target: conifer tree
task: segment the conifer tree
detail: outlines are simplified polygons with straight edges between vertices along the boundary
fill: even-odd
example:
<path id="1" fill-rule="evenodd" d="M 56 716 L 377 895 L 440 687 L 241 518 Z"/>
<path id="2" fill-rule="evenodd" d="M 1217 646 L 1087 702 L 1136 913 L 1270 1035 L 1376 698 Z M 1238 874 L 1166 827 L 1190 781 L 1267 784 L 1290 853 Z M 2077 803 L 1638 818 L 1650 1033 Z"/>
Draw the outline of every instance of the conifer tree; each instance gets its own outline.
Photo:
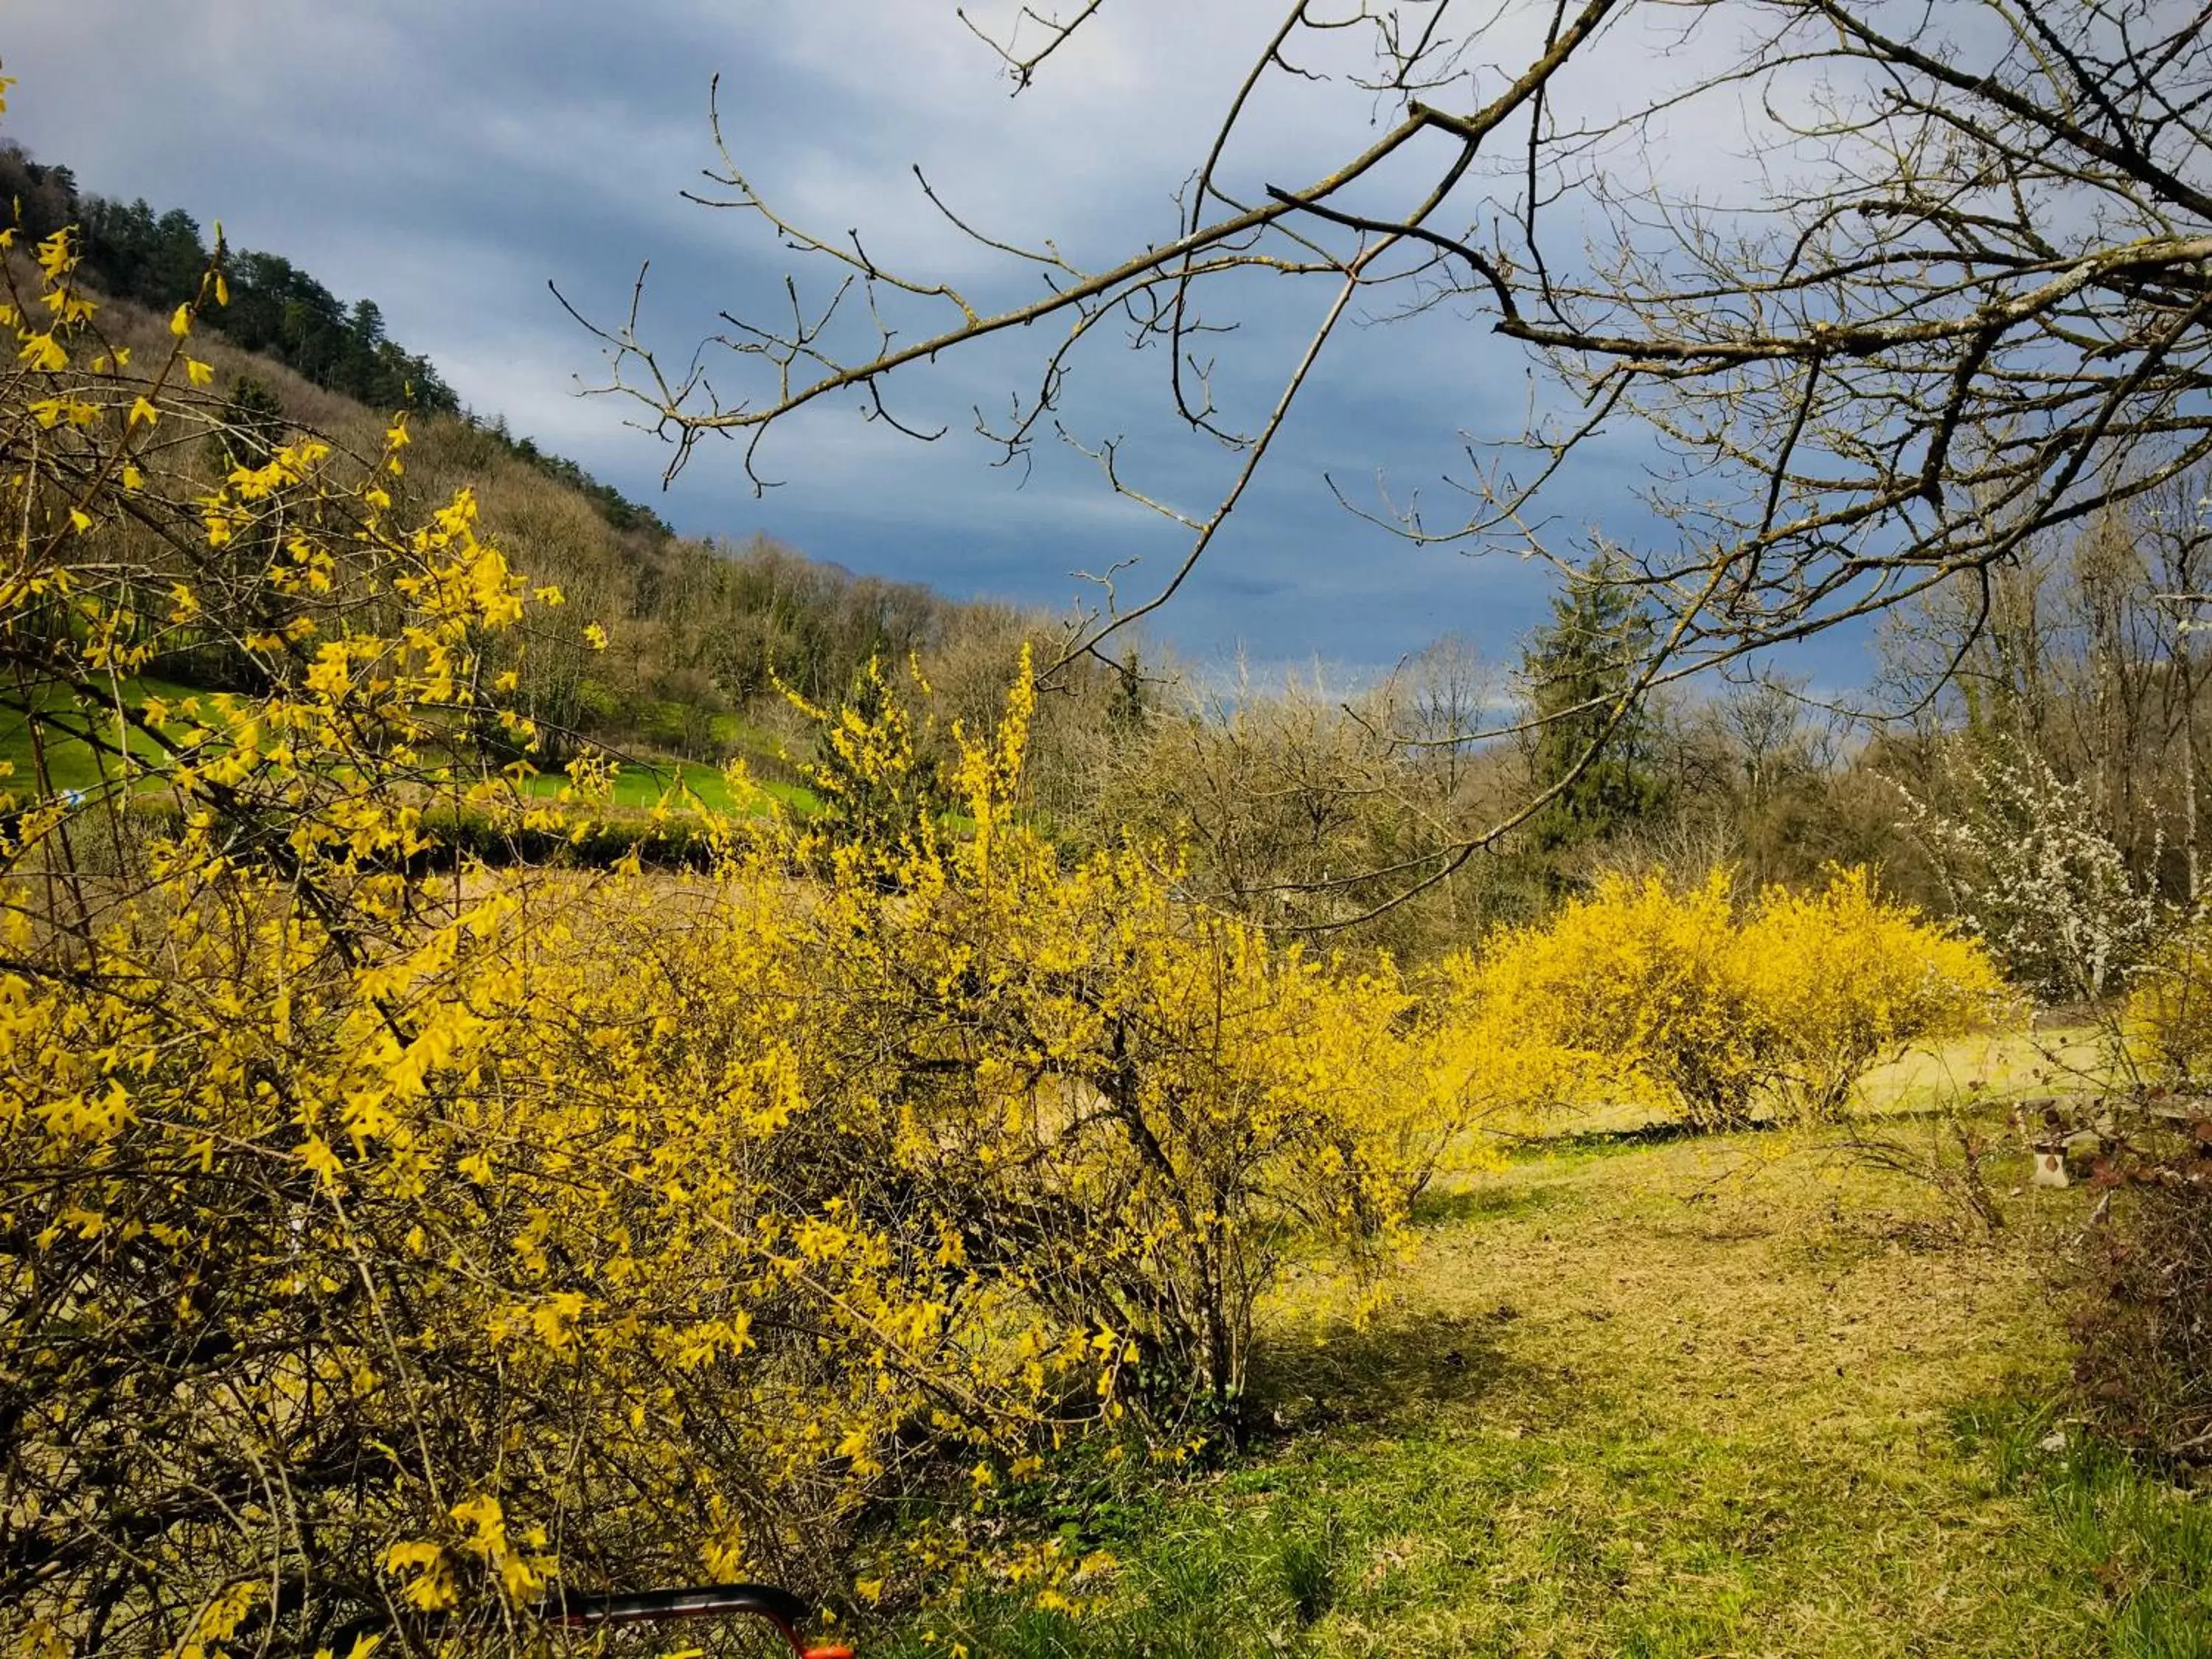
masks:
<path id="1" fill-rule="evenodd" d="M 1522 669 L 1536 726 L 1529 745 L 1532 782 L 1538 790 L 1559 790 L 1529 821 L 1530 842 L 1539 854 L 1553 854 L 1607 837 L 1655 810 L 1662 788 L 1653 759 L 1651 719 L 1633 693 L 1637 669 L 1651 646 L 1652 622 L 1649 611 L 1626 578 L 1625 562 L 1611 551 L 1601 551 L 1571 578 L 1553 603 L 1551 620 L 1533 635 L 1524 651 Z"/>

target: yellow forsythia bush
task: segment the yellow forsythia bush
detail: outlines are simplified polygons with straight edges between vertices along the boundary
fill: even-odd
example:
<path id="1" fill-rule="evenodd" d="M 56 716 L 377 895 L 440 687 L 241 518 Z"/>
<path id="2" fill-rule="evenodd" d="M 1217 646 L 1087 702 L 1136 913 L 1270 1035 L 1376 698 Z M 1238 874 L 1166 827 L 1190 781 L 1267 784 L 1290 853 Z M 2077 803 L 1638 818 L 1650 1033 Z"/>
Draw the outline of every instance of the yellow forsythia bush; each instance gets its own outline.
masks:
<path id="1" fill-rule="evenodd" d="M 1912 908 L 1882 901 L 1865 868 L 1834 872 L 1826 888 L 1810 892 L 1770 887 L 1759 896 L 1741 928 L 1738 962 L 1775 1062 L 1768 1086 L 1784 1111 L 1823 1121 L 1844 1115 L 1855 1085 L 1869 1069 L 1909 1042 L 1960 1035 L 1986 1024 L 2006 998 L 2002 976 L 1980 943 L 1928 923 Z"/>
<path id="2" fill-rule="evenodd" d="M 1505 931 L 1453 968 L 1460 1015 L 1490 1060 L 1481 1085 L 1492 1101 L 1540 1109 L 1634 1102 L 1707 1130 L 1745 1124 L 1762 1108 L 1825 1119 L 1842 1114 L 1857 1080 L 1877 1060 L 1908 1042 L 1965 1031 L 1986 1018 L 2002 984 L 1981 948 L 1878 897 L 1864 870 L 1838 872 L 1823 890 L 1805 895 L 1772 888 L 1742 903 L 1724 872 L 1684 889 L 1656 877 L 1604 876 L 1591 896 L 1570 902 L 1547 921 Z"/>
<path id="3" fill-rule="evenodd" d="M 949 1526 L 882 1534 L 890 1506 L 1018 1478 L 1069 1437 L 1130 1413 L 1182 1437 L 1199 1419 L 1236 1425 L 1255 1307 L 1296 1250 L 1370 1280 L 1394 1257 L 1408 1196 L 1450 1130 L 1435 1042 L 1392 969 L 1323 963 L 1182 904 L 1156 862 L 1121 852 L 1066 868 L 1013 810 L 1032 696 L 1024 668 L 998 731 L 959 734 L 958 836 L 924 812 L 873 838 L 783 819 L 705 818 L 711 867 L 689 874 L 471 860 L 430 833 L 465 816 L 523 848 L 595 833 L 608 769 L 588 757 L 544 781 L 514 671 L 559 611 L 479 535 L 472 501 L 407 501 L 404 423 L 359 465 L 301 435 L 254 465 L 209 477 L 221 392 L 191 343 L 222 289 L 219 266 L 145 356 L 104 338 L 65 234 L 23 257 L 0 235 L 12 354 L 0 372 L 1 702 L 32 740 L 0 816 L 0 1642 L 41 1654 L 343 1653 L 381 1631 L 409 1650 L 479 1653 L 538 1640 L 529 1609 L 546 1591 L 763 1575 L 835 1597 L 869 1550 L 878 1577 L 974 1553 Z M 890 711 L 844 717 L 854 787 L 903 800 L 918 760 Z M 228 691 L 159 682 L 173 663 L 242 664 Z M 1048 1546 L 1014 1568 L 1048 1584 L 1073 1567 Z"/>
<path id="4" fill-rule="evenodd" d="M 1486 1034 L 1480 1047 L 1493 1055 L 1492 1091 L 1500 1097 L 1534 1105 L 1627 1099 L 1675 1109 L 1699 1127 L 1714 1127 L 1743 1119 L 1767 1073 L 1766 1034 L 1755 1019 L 1738 965 L 1732 896 L 1726 878 L 1717 873 L 1697 887 L 1678 891 L 1657 878 L 1640 882 L 1608 874 L 1589 898 L 1570 901 L 1547 921 L 1504 931 L 1462 969 L 1473 1026 Z"/>
<path id="5" fill-rule="evenodd" d="M 2127 1003 L 2124 1022 L 2126 1036 L 2137 1064 L 2159 1083 L 2181 1085 L 2201 1085 L 2212 1076 L 2212 923 L 2199 918 L 2172 933 L 2137 974 Z"/>

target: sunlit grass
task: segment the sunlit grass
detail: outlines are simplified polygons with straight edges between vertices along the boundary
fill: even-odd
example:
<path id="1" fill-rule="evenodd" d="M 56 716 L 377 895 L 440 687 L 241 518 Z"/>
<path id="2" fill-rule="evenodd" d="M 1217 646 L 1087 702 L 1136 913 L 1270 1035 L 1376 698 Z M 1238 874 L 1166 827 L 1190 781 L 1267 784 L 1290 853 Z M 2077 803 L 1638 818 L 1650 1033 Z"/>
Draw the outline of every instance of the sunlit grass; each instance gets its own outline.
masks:
<path id="1" fill-rule="evenodd" d="M 818 810 L 818 800 L 802 786 L 772 779 L 747 778 L 741 789 L 733 789 L 724 769 L 694 762 L 633 762 L 621 763 L 614 778 L 610 804 L 624 809 L 648 809 L 663 805 L 675 811 L 696 811 L 747 815 L 765 813 L 776 804 L 802 814 Z M 550 797 L 568 786 L 568 778 L 559 774 L 543 774 L 525 781 L 524 792 Z"/>
<path id="2" fill-rule="evenodd" d="M 90 741 L 68 735 L 56 725 L 42 720 L 39 742 L 34 743 L 31 721 L 19 708 L 0 708 L 0 760 L 12 768 L 8 784 L 17 790 L 37 787 L 41 749 L 46 769 L 42 792 L 92 791 L 114 780 L 118 764 L 112 754 L 104 759 Z M 151 696 L 173 703 L 210 695 L 152 677 L 137 677 L 122 680 L 118 692 L 126 707 L 137 707 Z M 33 689 L 27 699 L 44 714 L 60 716 L 69 724 L 76 722 L 78 704 L 74 693 L 59 687 L 45 686 Z M 131 732 L 127 739 L 130 754 L 152 763 L 161 758 L 158 746 L 142 734 Z M 101 743 L 117 746 L 120 727 L 114 712 L 104 711 L 96 732 Z M 20 704 L 25 697 L 11 690 L 9 699 Z"/>
<path id="3" fill-rule="evenodd" d="M 2095 1079 L 2102 1064 L 2098 1032 L 2086 1025 L 2032 1032 L 2002 1028 L 1940 1044 L 1916 1046 L 1869 1074 L 1861 1085 L 1864 1103 L 1877 1114 L 1902 1114 L 1936 1109 L 1977 1086 L 1999 1096 L 2067 1091 Z"/>
<path id="4" fill-rule="evenodd" d="M 616 772 L 611 804 L 617 808 L 641 811 L 664 805 L 675 811 L 698 811 L 746 815 L 766 813 L 777 805 L 802 814 L 819 810 L 815 796 L 801 785 L 770 778 L 749 778 L 741 789 L 733 789 L 723 769 L 693 762 L 629 761 Z M 47 787 L 54 793 L 94 790 L 114 778 L 115 761 L 109 757 L 104 775 L 101 757 L 92 744 L 52 721 L 42 721 L 41 744 L 34 747 L 30 721 L 20 709 L 0 709 L 0 762 L 9 763 L 18 789 L 36 775 L 41 745 Z M 133 677 L 122 681 L 118 692 L 125 705 L 136 708 L 151 697 L 177 708 L 198 699 L 212 707 L 222 695 L 150 677 Z M 72 722 L 76 719 L 75 696 L 61 688 L 46 686 L 31 694 L 37 707 Z M 155 743 L 135 732 L 126 738 L 130 753 L 157 770 L 166 758 Z M 524 793 L 550 797 L 567 786 L 567 778 L 556 773 L 532 777 L 522 784 Z M 113 745 L 119 728 L 113 713 L 104 715 L 97 732 L 101 742 Z"/>
<path id="5" fill-rule="evenodd" d="M 2208 1655 L 2207 1506 L 2066 1433 L 2051 1413 L 2065 1370 L 2065 1334 L 2047 1276 L 2057 1243 L 2081 1224 L 2086 1194 L 2032 1189 L 2006 1200 L 2006 1227 L 1988 1236 L 1923 1185 L 1850 1161 L 1832 1135 L 1782 1131 L 1660 1142 L 1583 1138 L 1529 1152 L 1431 1194 L 1399 1304 L 1368 1329 L 1294 1319 L 1279 1323 L 1255 1396 L 1261 1443 L 1214 1475 L 1063 1493 L 1042 1517 L 1125 1563 L 1103 1612 L 1077 1620 L 988 1599 L 927 1615 L 869 1649 L 915 1656 L 963 1640 L 975 1655 L 1500 1655 L 1618 1656 Z M 2000 1039 L 1941 1063 L 2014 1085 L 2033 1071 L 2033 1048 Z M 1883 1085 L 1908 1111 L 1929 1076 L 1905 1061 Z M 2025 1154 L 2007 1149 L 1990 1176 L 2007 1194 L 2025 1172 Z"/>

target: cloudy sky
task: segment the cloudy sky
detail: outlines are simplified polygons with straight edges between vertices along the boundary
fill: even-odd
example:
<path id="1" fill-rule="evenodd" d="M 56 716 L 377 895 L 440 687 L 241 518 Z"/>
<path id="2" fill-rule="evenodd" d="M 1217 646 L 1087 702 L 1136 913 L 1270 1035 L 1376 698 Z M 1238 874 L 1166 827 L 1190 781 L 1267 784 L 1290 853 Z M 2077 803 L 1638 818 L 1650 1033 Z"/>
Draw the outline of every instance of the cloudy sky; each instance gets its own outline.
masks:
<path id="1" fill-rule="evenodd" d="M 234 245 L 284 252 L 346 298 L 374 297 L 399 342 L 431 357 L 463 397 L 643 499 L 685 532 L 775 536 L 814 556 L 943 588 L 1059 606 L 1084 589 L 1073 574 L 1139 560 L 1120 580 L 1133 597 L 1180 559 L 1182 532 L 1106 489 L 1092 462 L 1050 443 L 1027 469 L 994 468 L 971 410 L 999 410 L 1048 343 L 1024 336 L 894 387 L 902 419 L 952 426 L 943 442 L 919 447 L 846 405 L 818 408 L 770 437 L 762 466 L 779 486 L 757 499 L 732 447 L 709 443 L 662 495 L 668 450 L 611 401 L 577 396 L 602 370 L 593 343 L 547 292 L 550 279 L 592 316 L 618 317 L 641 261 L 652 260 L 643 332 L 681 362 L 703 336 L 777 304 L 790 260 L 756 216 L 684 202 L 716 158 L 708 122 L 709 79 L 719 72 L 724 137 L 749 177 L 788 217 L 835 233 L 860 227 L 872 255 L 997 302 L 1033 295 L 1037 280 L 957 235 L 921 198 L 914 167 L 979 228 L 1095 263 L 1175 234 L 1175 197 L 1277 9 L 1275 0 L 1120 0 L 1018 99 L 946 0 L 42 0 L 0 22 L 0 60 L 17 77 L 7 131 L 40 158 L 70 164 L 85 188 L 221 220 Z M 1530 391 L 1522 363 L 1480 326 L 1449 313 L 1344 334 L 1320 367 L 1269 468 L 1155 631 L 1189 656 L 1373 670 L 1450 631 L 1501 657 L 1541 614 L 1549 579 L 1540 564 L 1411 547 L 1335 506 L 1328 478 L 1355 500 L 1449 502 L 1468 440 L 1516 428 Z M 1234 460 L 1167 421 L 1163 362 L 1102 340 L 1066 406 L 1079 437 L 1120 439 L 1139 486 L 1180 507 L 1202 511 Z M 1358 149 L 1388 112 L 1346 85 L 1290 82 L 1258 107 L 1231 167 L 1243 190 L 1311 178 Z M 1234 409 L 1265 406 L 1328 295 L 1314 289 L 1247 293 L 1222 351 L 1221 395 Z M 1546 531 L 1565 550 L 1596 531 L 1630 540 L 1656 533 L 1632 494 L 1643 456 L 1629 445 L 1594 454 Z M 1786 666 L 1838 683 L 1863 676 L 1863 644 L 1836 640 Z M 1711 149 L 1714 134 L 1674 134 L 1675 143 Z"/>

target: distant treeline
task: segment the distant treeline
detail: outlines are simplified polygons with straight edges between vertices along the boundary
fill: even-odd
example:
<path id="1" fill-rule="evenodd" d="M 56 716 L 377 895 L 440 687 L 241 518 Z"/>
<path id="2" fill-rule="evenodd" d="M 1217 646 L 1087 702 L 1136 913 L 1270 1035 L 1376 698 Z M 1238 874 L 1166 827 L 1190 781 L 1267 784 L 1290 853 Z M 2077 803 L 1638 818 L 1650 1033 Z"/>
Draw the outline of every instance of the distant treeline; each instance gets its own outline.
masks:
<path id="1" fill-rule="evenodd" d="M 226 258 L 228 304 L 210 313 L 210 320 L 235 345 L 281 363 L 314 385 L 381 410 L 407 409 L 473 419 L 426 356 L 410 353 L 388 337 L 380 307 L 366 297 L 347 306 L 328 288 L 280 254 L 234 250 Z M 36 162 L 18 146 L 0 146 L 0 211 L 29 239 L 40 239 L 68 226 L 78 230 L 83 274 L 100 290 L 164 313 L 195 297 L 212 253 L 197 219 L 179 208 L 158 213 L 143 198 L 126 204 L 81 191 L 69 167 Z M 513 437 L 501 421 L 487 428 L 513 455 L 585 495 L 615 527 L 669 533 L 658 514 L 594 479 L 572 461 L 545 453 L 527 438 Z"/>

